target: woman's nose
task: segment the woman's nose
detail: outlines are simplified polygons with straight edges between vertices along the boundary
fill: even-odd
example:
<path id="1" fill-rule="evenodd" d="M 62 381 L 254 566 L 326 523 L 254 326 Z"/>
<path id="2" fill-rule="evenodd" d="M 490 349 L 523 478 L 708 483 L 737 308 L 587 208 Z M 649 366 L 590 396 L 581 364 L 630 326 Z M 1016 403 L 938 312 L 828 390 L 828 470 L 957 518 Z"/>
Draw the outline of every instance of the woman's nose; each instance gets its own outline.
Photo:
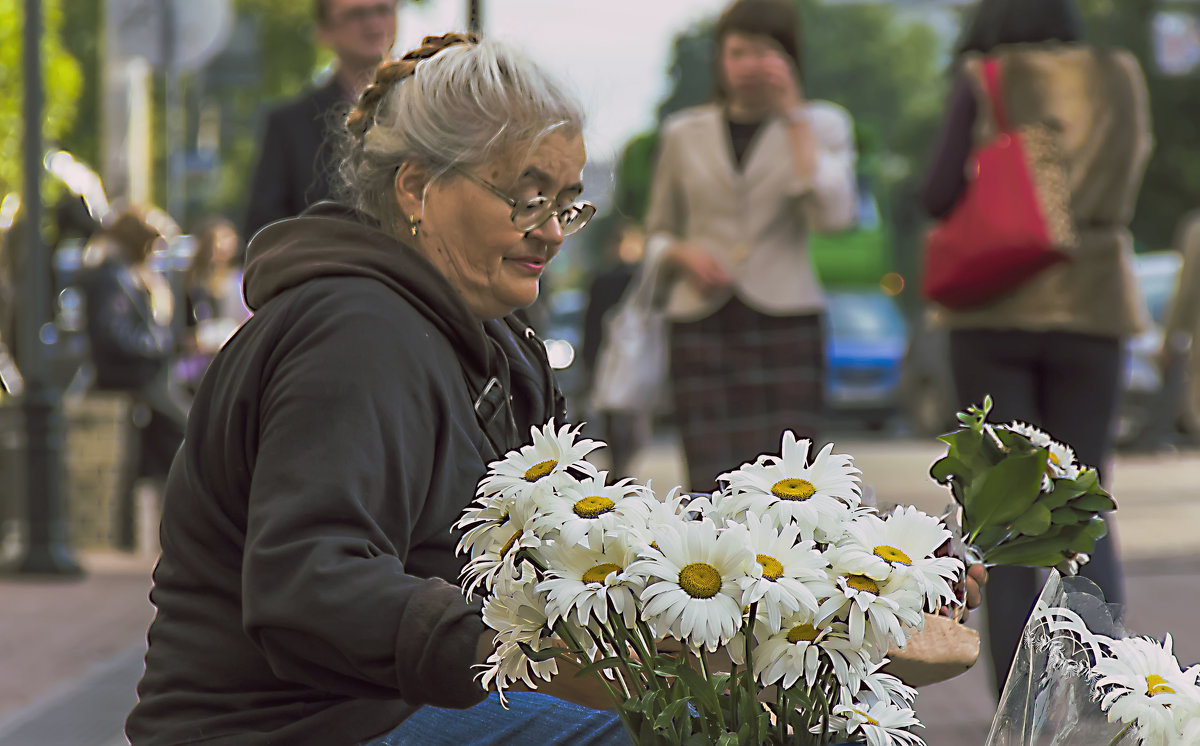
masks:
<path id="1" fill-rule="evenodd" d="M 526 234 L 535 237 L 549 246 L 553 248 L 560 246 L 564 239 L 563 231 L 556 214 L 547 219 L 542 225 Z"/>

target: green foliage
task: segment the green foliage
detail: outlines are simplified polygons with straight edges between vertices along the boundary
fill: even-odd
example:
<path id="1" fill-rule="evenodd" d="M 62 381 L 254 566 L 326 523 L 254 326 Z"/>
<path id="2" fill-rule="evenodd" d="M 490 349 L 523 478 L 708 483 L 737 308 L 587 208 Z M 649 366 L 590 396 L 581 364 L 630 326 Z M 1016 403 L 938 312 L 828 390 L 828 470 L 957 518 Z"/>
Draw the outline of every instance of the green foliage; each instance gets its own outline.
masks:
<path id="1" fill-rule="evenodd" d="M 0 0 L 0 154 L 0 195 L 22 189 L 23 117 L 24 86 L 23 81 L 23 30 L 24 18 L 19 0 Z M 68 130 L 75 116 L 82 80 L 79 63 L 63 48 L 60 37 L 63 15 L 60 0 L 43 0 L 43 26 L 42 49 L 44 106 L 42 135 L 47 146 L 53 145 Z"/>
<path id="2" fill-rule="evenodd" d="M 1085 469 L 1074 478 L 1058 477 L 1051 465 L 1049 450 L 1010 430 L 993 428 L 986 419 L 992 405 L 988 397 L 981 407 L 972 407 L 959 415 L 960 429 L 939 439 L 947 444 L 947 455 L 932 464 L 929 475 L 938 482 L 949 486 L 957 504 L 962 507 L 962 526 L 971 558 L 992 565 L 1061 566 L 1079 553 L 1091 552 L 1095 541 L 1106 533 L 1105 521 L 1097 514 L 1116 509 L 1116 503 L 1099 485 L 1095 470 Z"/>

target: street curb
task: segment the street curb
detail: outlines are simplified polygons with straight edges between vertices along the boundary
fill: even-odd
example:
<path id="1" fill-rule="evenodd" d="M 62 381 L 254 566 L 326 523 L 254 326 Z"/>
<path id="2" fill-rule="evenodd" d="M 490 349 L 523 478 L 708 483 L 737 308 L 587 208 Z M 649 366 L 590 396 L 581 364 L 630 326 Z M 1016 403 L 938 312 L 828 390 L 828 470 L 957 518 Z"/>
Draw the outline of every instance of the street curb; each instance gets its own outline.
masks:
<path id="1" fill-rule="evenodd" d="M 94 665 L 84 673 L 57 686 L 28 706 L 15 710 L 0 720 L 0 746 L 112 746 L 127 743 L 123 734 L 124 718 L 136 702 L 136 684 L 142 673 L 145 644 L 140 641 L 108 659 Z"/>

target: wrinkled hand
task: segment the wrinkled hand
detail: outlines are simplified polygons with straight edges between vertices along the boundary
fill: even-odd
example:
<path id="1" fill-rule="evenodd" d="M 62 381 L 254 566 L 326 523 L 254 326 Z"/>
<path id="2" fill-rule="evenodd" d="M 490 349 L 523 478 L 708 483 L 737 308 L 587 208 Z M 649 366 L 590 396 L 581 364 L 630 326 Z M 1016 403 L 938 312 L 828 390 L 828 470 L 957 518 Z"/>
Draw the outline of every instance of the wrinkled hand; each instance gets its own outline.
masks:
<path id="1" fill-rule="evenodd" d="M 969 565 L 966 575 L 966 601 L 968 609 L 973 609 L 978 607 L 982 601 L 982 588 L 986 584 L 988 576 L 986 568 L 981 564 Z"/>
<path id="2" fill-rule="evenodd" d="M 709 253 L 690 244 L 684 243 L 677 243 L 667 250 L 666 260 L 682 271 L 687 279 L 702 293 L 711 293 L 726 287 L 731 283 L 732 279 L 722 264 Z"/>

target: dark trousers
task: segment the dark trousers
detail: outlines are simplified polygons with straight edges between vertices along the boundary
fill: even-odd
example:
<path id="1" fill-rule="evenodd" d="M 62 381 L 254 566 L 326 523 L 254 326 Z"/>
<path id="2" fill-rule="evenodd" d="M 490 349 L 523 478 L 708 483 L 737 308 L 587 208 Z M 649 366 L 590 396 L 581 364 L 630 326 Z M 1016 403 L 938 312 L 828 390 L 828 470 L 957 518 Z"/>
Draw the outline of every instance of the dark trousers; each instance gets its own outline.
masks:
<path id="1" fill-rule="evenodd" d="M 1124 351 L 1120 339 L 1075 333 L 980 329 L 951 331 L 950 354 L 959 407 L 982 403 L 985 394 L 990 394 L 994 405 L 988 420 L 999 423 L 1020 420 L 1045 430 L 1053 438 L 1072 447 L 1080 463 L 1105 472 L 1112 451 L 1116 416 L 1120 400 Z M 1042 575 L 1037 569 L 1000 567 L 992 568 L 984 593 L 991 667 L 998 695 L 1002 690 L 1024 626 L 1040 590 Z M 1113 534 L 1113 521 L 1109 519 L 1109 535 L 1098 541 L 1090 561 L 1079 573 L 1097 583 L 1109 602 L 1123 603 L 1123 582 Z"/>

